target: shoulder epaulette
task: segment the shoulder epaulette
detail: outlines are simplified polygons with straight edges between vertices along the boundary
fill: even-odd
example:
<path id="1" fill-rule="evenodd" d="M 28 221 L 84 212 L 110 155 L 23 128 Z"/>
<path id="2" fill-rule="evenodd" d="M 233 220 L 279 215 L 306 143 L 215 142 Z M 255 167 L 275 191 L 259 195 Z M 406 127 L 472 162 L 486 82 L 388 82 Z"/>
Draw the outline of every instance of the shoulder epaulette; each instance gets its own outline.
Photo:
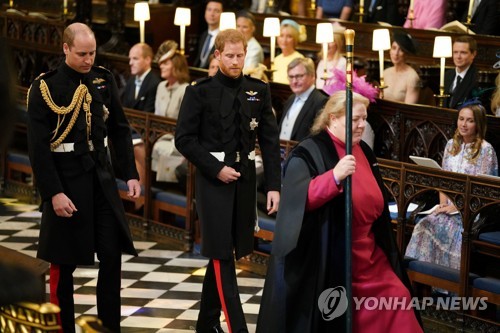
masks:
<path id="1" fill-rule="evenodd" d="M 250 79 L 248 80 L 256 81 L 262 83 L 267 84 L 267 82 L 261 79 L 253 77 L 247 74 L 245 74 L 245 78 Z"/>
<path id="2" fill-rule="evenodd" d="M 93 66 L 93 70 L 94 68 L 95 70 L 100 72 L 104 72 L 108 74 L 111 74 L 111 71 L 106 68 L 102 66 Z"/>
<path id="3" fill-rule="evenodd" d="M 39 80 L 43 78 L 48 78 L 57 72 L 57 69 L 47 72 L 42 73 L 38 75 L 35 79 L 36 80 L 34 81 Z"/>
<path id="4" fill-rule="evenodd" d="M 207 82 L 208 82 L 213 78 L 210 76 L 206 76 L 208 77 L 205 77 L 195 80 L 191 82 L 191 86 L 197 85 Z"/>

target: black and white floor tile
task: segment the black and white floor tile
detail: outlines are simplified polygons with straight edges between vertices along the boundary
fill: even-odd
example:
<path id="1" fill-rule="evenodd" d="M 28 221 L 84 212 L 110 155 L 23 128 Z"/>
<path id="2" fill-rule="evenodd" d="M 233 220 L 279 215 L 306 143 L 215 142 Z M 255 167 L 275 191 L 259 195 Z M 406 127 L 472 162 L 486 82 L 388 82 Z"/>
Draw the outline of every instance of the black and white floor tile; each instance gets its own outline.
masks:
<path id="1" fill-rule="evenodd" d="M 123 255 L 121 305 L 122 322 L 122 333 L 193 332 L 198 314 L 203 277 L 208 260 L 199 254 L 177 251 L 167 244 L 141 240 L 136 240 L 135 245 L 139 253 L 138 257 Z M 40 216 L 36 206 L 24 204 L 14 199 L 0 197 L 0 245 L 16 250 L 31 256 L 36 255 Z M 97 315 L 95 293 L 97 278 L 97 266 L 80 268 L 75 271 L 75 309 L 78 316 L 84 314 Z M 254 332 L 264 280 L 261 276 L 248 272 L 238 270 L 237 274 L 242 303 L 250 332 Z M 222 322 L 223 329 L 228 332 L 226 324 Z"/>

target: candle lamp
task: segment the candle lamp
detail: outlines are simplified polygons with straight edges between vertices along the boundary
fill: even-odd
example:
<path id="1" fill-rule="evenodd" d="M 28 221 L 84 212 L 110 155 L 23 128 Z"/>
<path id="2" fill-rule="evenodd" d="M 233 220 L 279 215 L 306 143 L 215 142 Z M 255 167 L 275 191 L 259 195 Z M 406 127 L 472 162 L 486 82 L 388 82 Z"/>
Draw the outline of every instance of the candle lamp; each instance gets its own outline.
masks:
<path id="1" fill-rule="evenodd" d="M 411 0 L 408 12 L 407 18 L 410 22 L 410 28 L 413 28 L 413 21 L 415 20 L 414 11 L 414 0 Z"/>
<path id="2" fill-rule="evenodd" d="M 359 16 L 359 23 L 363 23 L 363 19 L 366 14 L 365 15 L 364 8 L 364 0 L 360 0 L 359 7 L 359 12 L 354 14 L 356 15 L 354 16 Z"/>
<path id="3" fill-rule="evenodd" d="M 334 42 L 333 27 L 331 23 L 318 23 L 316 31 L 316 43 L 322 44 L 323 61 L 324 65 L 323 78 L 326 81 L 328 77 L 327 70 L 327 62 L 328 44 Z"/>
<path id="4" fill-rule="evenodd" d="M 272 73 L 274 70 L 274 63 L 276 43 L 276 37 L 280 35 L 280 30 L 281 30 L 279 18 L 273 17 L 268 17 L 264 19 L 263 36 L 266 37 L 270 37 L 270 69 L 267 76 L 272 77 Z"/>
<path id="5" fill-rule="evenodd" d="M 9 7 L 12 8 L 14 7 L 14 1 L 13 0 L 9 0 Z"/>
<path id="6" fill-rule="evenodd" d="M 64 0 L 63 3 L 63 15 L 65 18 L 68 14 L 68 4 L 67 0 Z"/>
<path id="7" fill-rule="evenodd" d="M 433 56 L 435 58 L 440 58 L 440 82 L 439 95 L 434 95 L 434 97 L 439 99 L 439 106 L 442 107 L 444 106 L 444 99 L 450 96 L 444 93 L 444 80 L 445 62 L 446 58 L 452 57 L 452 41 L 450 36 L 436 36 L 434 41 Z"/>
<path id="8" fill-rule="evenodd" d="M 145 21 L 151 20 L 150 19 L 150 14 L 148 2 L 137 2 L 134 6 L 134 21 L 139 21 L 140 25 L 140 41 L 141 43 L 145 43 Z"/>
<path id="9" fill-rule="evenodd" d="M 380 82 L 379 86 L 380 94 L 380 98 L 383 98 L 383 89 L 388 88 L 385 86 L 383 73 L 384 71 L 384 51 L 389 50 L 391 46 L 390 42 L 389 29 L 376 29 L 373 31 L 372 44 L 372 51 L 378 51 L 379 57 L 379 66 Z"/>
<path id="10" fill-rule="evenodd" d="M 236 29 L 236 18 L 235 13 L 231 12 L 222 12 L 220 18 L 219 30 L 222 31 L 229 29 Z"/>
<path id="11" fill-rule="evenodd" d="M 189 8 L 181 7 L 177 7 L 176 10 L 174 18 L 174 25 L 179 26 L 180 28 L 180 52 L 183 56 L 185 52 L 185 32 L 186 26 L 189 26 L 191 22 L 191 9 Z"/>

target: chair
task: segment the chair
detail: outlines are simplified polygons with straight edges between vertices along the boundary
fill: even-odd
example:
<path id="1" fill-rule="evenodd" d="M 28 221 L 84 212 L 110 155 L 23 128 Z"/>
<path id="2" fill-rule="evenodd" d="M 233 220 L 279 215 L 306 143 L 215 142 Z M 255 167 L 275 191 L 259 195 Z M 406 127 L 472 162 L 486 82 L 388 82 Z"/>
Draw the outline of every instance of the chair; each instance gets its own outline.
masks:
<path id="1" fill-rule="evenodd" d="M 19 303 L 2 306 L 0 306 L 0 331 L 4 333 L 43 333 L 58 332 L 62 329 L 59 323 L 59 314 L 60 310 L 58 306 L 51 303 L 45 303 L 41 304 L 26 302 Z"/>

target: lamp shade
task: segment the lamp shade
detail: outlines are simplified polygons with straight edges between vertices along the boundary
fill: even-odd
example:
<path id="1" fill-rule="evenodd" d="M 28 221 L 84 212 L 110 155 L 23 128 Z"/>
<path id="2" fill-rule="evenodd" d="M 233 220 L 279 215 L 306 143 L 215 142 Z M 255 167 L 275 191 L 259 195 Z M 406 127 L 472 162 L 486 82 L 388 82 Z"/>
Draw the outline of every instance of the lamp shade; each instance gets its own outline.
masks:
<path id="1" fill-rule="evenodd" d="M 223 31 L 229 29 L 236 29 L 236 20 L 235 13 L 231 12 L 222 12 L 220 18 L 220 23 L 219 27 L 220 31 Z"/>
<path id="2" fill-rule="evenodd" d="M 452 40 L 450 36 L 436 36 L 435 38 L 433 50 L 433 57 L 436 58 L 447 58 L 452 57 Z"/>
<path id="3" fill-rule="evenodd" d="M 279 18 L 269 17 L 264 19 L 263 36 L 266 37 L 276 37 L 280 35 L 280 23 Z"/>
<path id="4" fill-rule="evenodd" d="M 319 23 L 317 24 L 316 35 L 316 43 L 320 44 L 325 43 L 330 43 L 334 41 L 333 30 L 333 25 L 330 23 Z"/>
<path id="5" fill-rule="evenodd" d="M 149 6 L 147 2 L 136 2 L 134 6 L 134 20 L 137 21 L 146 21 L 150 20 L 150 15 Z"/>
<path id="6" fill-rule="evenodd" d="M 181 7 L 177 7 L 176 10 L 174 20 L 174 25 L 181 26 L 189 26 L 191 22 L 191 9 L 189 8 Z"/>
<path id="7" fill-rule="evenodd" d="M 376 29 L 373 31 L 372 44 L 372 50 L 377 51 L 384 50 L 388 50 L 391 48 L 391 44 L 390 40 L 389 31 L 388 29 Z"/>

